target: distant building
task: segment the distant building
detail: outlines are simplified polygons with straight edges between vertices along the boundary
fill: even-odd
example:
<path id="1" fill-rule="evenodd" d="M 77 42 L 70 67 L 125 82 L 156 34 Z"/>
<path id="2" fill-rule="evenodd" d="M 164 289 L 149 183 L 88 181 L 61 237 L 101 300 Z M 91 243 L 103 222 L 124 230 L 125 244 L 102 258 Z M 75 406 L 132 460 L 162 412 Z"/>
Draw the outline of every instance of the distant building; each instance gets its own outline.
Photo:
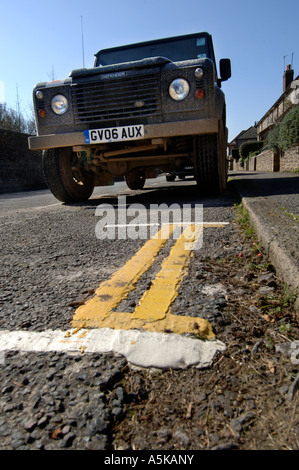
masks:
<path id="1" fill-rule="evenodd" d="M 257 125 L 257 136 L 258 140 L 265 140 L 268 133 L 275 125 L 279 123 L 289 109 L 299 104 L 299 76 L 297 76 L 295 80 L 293 79 L 294 75 L 294 71 L 292 70 L 290 65 L 288 65 L 283 75 L 283 93 L 279 98 L 267 112 L 260 120 Z"/>
<path id="2" fill-rule="evenodd" d="M 257 141 L 257 128 L 254 126 L 252 126 L 246 130 L 244 130 L 233 139 L 228 145 L 229 149 L 229 153 L 231 154 L 231 150 L 235 148 L 239 148 L 242 143 L 250 141 Z"/>

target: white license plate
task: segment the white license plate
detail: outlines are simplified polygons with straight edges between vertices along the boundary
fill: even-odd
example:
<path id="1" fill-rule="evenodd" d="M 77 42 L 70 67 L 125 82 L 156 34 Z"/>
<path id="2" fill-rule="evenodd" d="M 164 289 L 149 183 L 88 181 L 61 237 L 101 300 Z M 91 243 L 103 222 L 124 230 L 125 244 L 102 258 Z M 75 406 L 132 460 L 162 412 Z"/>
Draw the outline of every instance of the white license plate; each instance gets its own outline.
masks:
<path id="1" fill-rule="evenodd" d="M 135 140 L 140 139 L 144 137 L 144 125 L 132 125 L 128 126 L 109 128 L 86 130 L 84 132 L 84 138 L 85 144 L 102 143 L 122 141 L 131 140 Z"/>

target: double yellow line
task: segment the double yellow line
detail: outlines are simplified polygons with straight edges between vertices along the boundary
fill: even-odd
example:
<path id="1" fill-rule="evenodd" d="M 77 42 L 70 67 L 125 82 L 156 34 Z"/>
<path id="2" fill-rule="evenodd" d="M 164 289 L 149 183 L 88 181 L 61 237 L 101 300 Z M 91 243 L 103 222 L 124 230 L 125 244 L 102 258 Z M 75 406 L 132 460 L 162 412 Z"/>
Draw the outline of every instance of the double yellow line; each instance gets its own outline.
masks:
<path id="1" fill-rule="evenodd" d="M 153 238 L 149 239 L 135 255 L 107 281 L 103 282 L 95 292 L 95 296 L 77 309 L 72 321 L 72 326 L 76 328 L 80 327 L 89 328 L 140 329 L 151 331 L 179 333 L 192 333 L 212 339 L 214 335 L 211 324 L 202 318 L 196 317 L 174 315 L 170 313 L 171 304 L 175 299 L 182 280 L 186 273 L 190 258 L 193 252 L 193 244 L 197 243 L 202 234 L 203 228 L 205 224 L 187 227 L 173 246 L 168 257 L 163 262 L 160 271 L 154 279 L 150 288 L 143 295 L 133 313 L 113 311 L 121 301 L 127 298 L 128 294 L 135 289 L 137 283 L 141 277 L 153 264 L 158 254 L 166 242 L 165 231 L 170 237 L 175 229 L 175 225 L 170 224 L 162 228 Z M 213 226 L 220 226 L 216 222 Z"/>

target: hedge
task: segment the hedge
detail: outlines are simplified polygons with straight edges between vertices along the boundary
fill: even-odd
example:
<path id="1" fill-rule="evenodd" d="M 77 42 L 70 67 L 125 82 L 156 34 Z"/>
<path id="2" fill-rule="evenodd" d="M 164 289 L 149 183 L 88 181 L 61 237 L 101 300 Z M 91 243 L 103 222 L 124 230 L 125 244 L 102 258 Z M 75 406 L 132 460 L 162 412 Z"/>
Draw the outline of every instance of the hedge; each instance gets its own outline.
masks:
<path id="1" fill-rule="evenodd" d="M 287 113 L 279 124 L 272 129 L 268 134 L 267 139 L 267 144 L 270 149 L 275 152 L 279 150 L 284 151 L 290 147 L 299 144 L 299 106 L 294 107 L 289 111 Z"/>
<path id="2" fill-rule="evenodd" d="M 264 144 L 264 142 L 262 141 L 249 141 L 241 144 L 239 151 L 240 156 L 243 161 L 247 159 L 248 158 L 250 153 L 259 151 L 259 150 L 263 148 Z"/>

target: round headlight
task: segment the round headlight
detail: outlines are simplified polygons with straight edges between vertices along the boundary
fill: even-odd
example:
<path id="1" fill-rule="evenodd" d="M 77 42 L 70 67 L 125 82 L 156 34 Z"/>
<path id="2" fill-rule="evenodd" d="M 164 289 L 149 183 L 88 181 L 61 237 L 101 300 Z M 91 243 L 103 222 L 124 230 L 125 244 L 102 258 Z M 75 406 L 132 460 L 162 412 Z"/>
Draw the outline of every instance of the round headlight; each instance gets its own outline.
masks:
<path id="1" fill-rule="evenodd" d="M 197 79 L 201 79 L 202 78 L 204 73 L 202 69 L 201 68 L 197 68 L 195 71 L 195 76 Z"/>
<path id="2" fill-rule="evenodd" d="M 41 90 L 37 90 L 35 94 L 37 99 L 42 100 L 44 96 L 42 91 Z"/>
<path id="3" fill-rule="evenodd" d="M 189 93 L 189 86 L 188 82 L 184 79 L 180 78 L 176 78 L 178 79 L 173 80 L 170 85 L 169 88 L 169 93 L 172 99 L 177 100 L 175 101 L 180 101 L 186 98 Z"/>
<path id="4" fill-rule="evenodd" d="M 51 102 L 51 107 L 55 114 L 61 115 L 65 113 L 67 111 L 68 107 L 68 100 L 63 95 L 59 94 L 59 95 L 54 96 Z"/>

